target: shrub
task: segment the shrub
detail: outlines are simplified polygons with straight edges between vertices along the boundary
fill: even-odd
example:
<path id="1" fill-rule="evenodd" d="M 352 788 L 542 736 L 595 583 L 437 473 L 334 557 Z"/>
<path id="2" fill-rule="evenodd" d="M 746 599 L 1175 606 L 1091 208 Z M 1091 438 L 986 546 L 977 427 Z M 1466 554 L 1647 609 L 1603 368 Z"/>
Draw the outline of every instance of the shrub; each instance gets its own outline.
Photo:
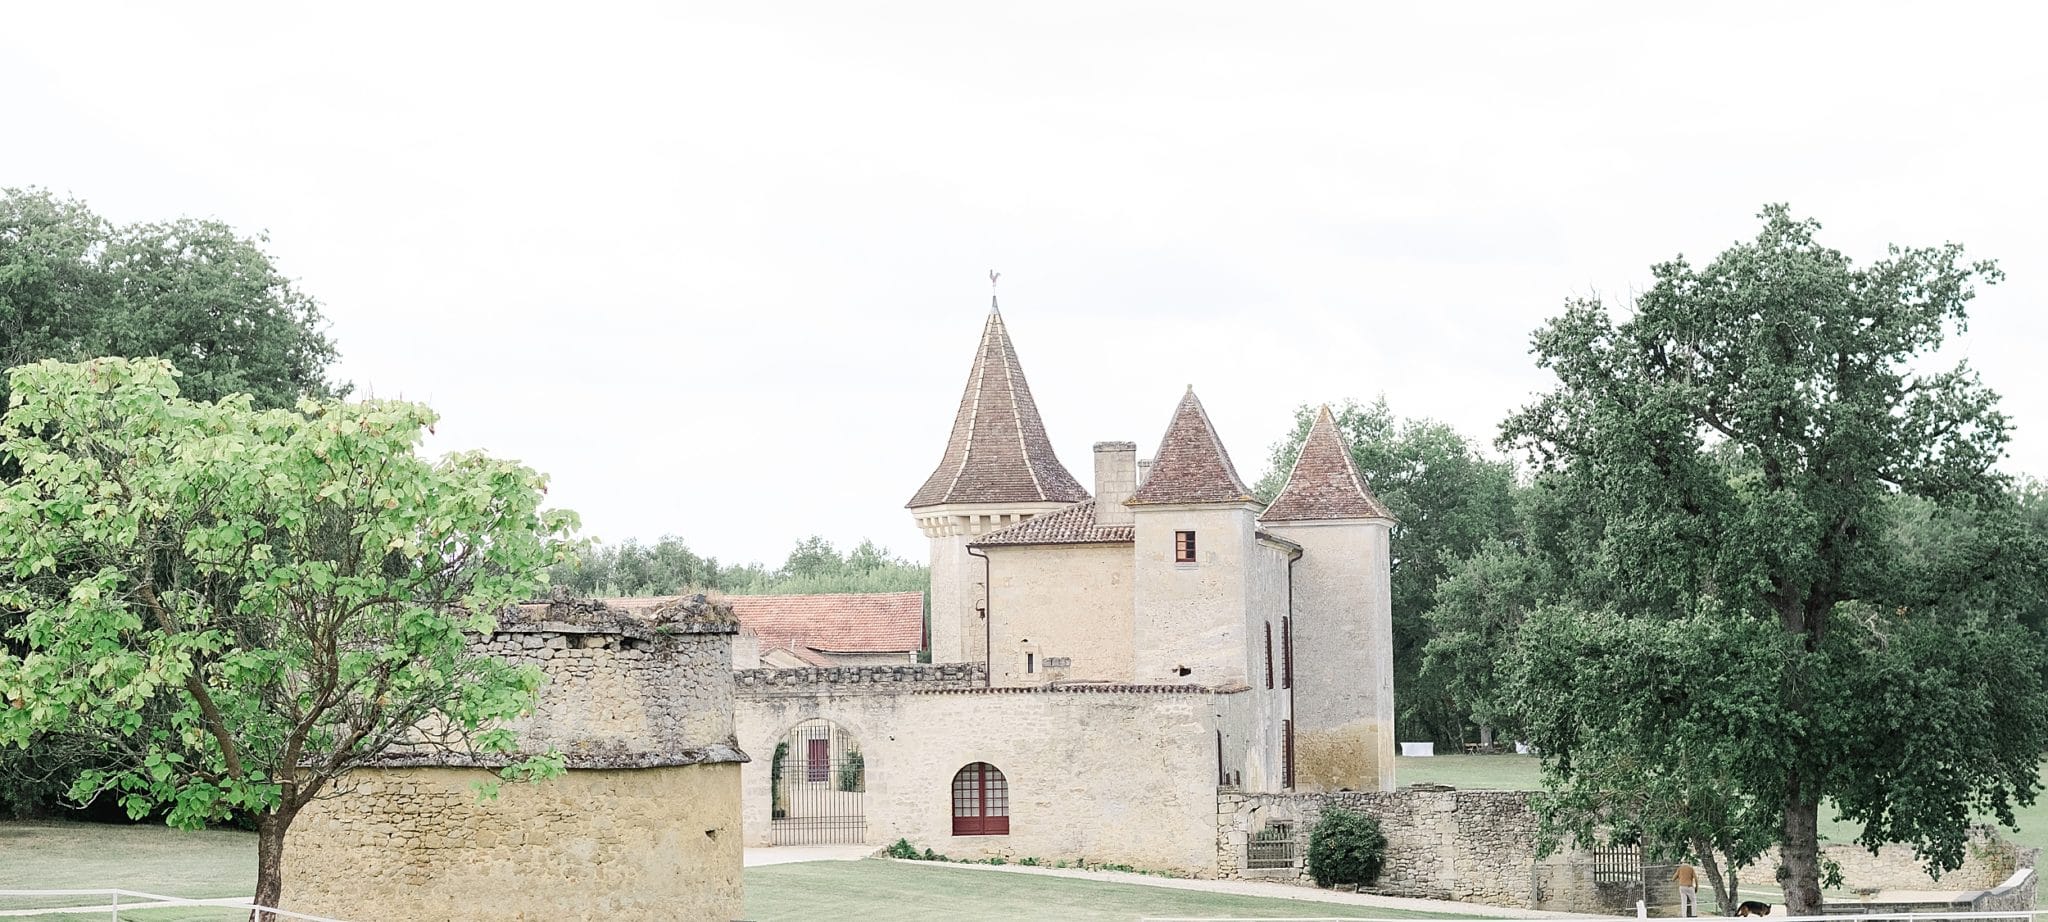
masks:
<path id="1" fill-rule="evenodd" d="M 845 792 L 857 792 L 864 791 L 864 757 L 857 747 L 848 751 L 838 771 L 837 784 L 838 790 Z"/>
<path id="2" fill-rule="evenodd" d="M 1332 809 L 1324 812 L 1310 833 L 1307 862 L 1310 875 L 1318 886 L 1326 887 L 1341 884 L 1369 886 L 1375 883 L 1383 868 L 1386 839 L 1377 820 L 1364 814 L 1342 809 Z"/>
<path id="3" fill-rule="evenodd" d="M 908 860 L 920 860 L 921 856 L 917 849 L 904 838 L 900 838 L 886 848 L 885 853 L 889 858 Z"/>

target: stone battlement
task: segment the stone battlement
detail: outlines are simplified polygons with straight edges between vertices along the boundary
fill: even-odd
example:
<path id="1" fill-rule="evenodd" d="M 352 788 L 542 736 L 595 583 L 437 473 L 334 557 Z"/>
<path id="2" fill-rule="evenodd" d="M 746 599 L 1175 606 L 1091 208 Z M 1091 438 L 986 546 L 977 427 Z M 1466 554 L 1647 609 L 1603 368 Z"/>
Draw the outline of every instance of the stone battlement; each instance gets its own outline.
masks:
<path id="1" fill-rule="evenodd" d="M 911 664 L 782 669 L 764 668 L 737 670 L 733 672 L 738 694 L 743 697 L 795 695 L 879 693 L 956 689 L 980 689 L 987 681 L 986 667 L 980 663 L 947 663 L 943 664 Z"/>

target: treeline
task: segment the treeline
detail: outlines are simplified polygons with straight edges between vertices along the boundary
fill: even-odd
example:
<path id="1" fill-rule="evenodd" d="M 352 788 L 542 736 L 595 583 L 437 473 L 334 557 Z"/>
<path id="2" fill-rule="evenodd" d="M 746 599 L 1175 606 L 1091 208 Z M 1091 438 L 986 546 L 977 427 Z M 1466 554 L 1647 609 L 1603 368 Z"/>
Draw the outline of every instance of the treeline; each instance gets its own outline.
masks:
<path id="1" fill-rule="evenodd" d="M 730 564 L 693 552 L 681 538 L 671 535 L 647 545 L 631 539 L 615 545 L 597 545 L 572 563 L 558 565 L 551 570 L 552 583 L 582 597 L 621 597 L 669 595 L 709 590 L 734 595 L 925 591 L 928 585 L 928 567 L 892 555 L 869 539 L 842 553 L 823 537 L 813 536 L 798 542 L 781 565 L 772 569 L 760 563 Z"/>

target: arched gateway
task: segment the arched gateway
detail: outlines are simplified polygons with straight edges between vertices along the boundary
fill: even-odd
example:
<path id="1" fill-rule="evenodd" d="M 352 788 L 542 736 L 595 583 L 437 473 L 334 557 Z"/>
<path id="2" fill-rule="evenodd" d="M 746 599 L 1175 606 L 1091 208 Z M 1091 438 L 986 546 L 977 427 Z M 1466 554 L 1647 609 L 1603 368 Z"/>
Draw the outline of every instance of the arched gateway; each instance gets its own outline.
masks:
<path id="1" fill-rule="evenodd" d="M 778 845 L 821 844 L 859 844 L 865 841 L 866 828 L 863 807 L 866 785 L 865 760 L 854 736 L 826 719 L 810 719 L 795 726 L 776 744 L 770 768 L 772 843 Z"/>

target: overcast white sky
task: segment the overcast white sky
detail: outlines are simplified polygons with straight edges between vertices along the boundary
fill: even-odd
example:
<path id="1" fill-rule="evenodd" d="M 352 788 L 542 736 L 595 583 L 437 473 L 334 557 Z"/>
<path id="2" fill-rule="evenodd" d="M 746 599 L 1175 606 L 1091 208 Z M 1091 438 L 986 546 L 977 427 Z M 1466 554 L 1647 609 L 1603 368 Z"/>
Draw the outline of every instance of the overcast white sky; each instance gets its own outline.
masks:
<path id="1" fill-rule="evenodd" d="M 1651 5 L 1462 4 L 830 4 L 15 4 L 0 29 L 0 185 L 39 185 L 78 196 L 115 221 L 209 215 L 269 236 L 281 266 L 323 301 L 343 357 L 337 372 L 366 392 L 427 400 L 446 416 L 434 449 L 482 447 L 551 473 L 555 497 L 604 540 L 679 534 L 700 552 L 773 563 L 811 532 L 846 545 L 868 535 L 915 559 L 926 550 L 902 505 L 937 462 L 988 302 L 987 269 L 1001 269 L 1003 309 L 1061 460 L 1086 484 L 1094 440 L 1156 442 L 1183 387 L 1193 382 L 1246 478 L 1256 478 L 1298 403 L 1386 395 L 1400 414 L 1438 417 L 1489 443 L 1501 417 L 1549 382 L 1527 355 L 1528 333 L 1570 296 L 1641 288 L 1652 263 L 1681 252 L 1700 261 L 1754 231 L 1759 205 L 1779 200 L 1826 223 L 1825 241 L 1867 261 L 1887 243 L 1959 242 L 2002 263 L 2011 280 L 1981 296 L 1962 346 L 2019 424 L 2010 468 L 2048 475 L 2048 392 L 2038 384 L 2048 291 L 2048 61 L 2029 5 L 1699 4 L 1668 14 Z"/>

